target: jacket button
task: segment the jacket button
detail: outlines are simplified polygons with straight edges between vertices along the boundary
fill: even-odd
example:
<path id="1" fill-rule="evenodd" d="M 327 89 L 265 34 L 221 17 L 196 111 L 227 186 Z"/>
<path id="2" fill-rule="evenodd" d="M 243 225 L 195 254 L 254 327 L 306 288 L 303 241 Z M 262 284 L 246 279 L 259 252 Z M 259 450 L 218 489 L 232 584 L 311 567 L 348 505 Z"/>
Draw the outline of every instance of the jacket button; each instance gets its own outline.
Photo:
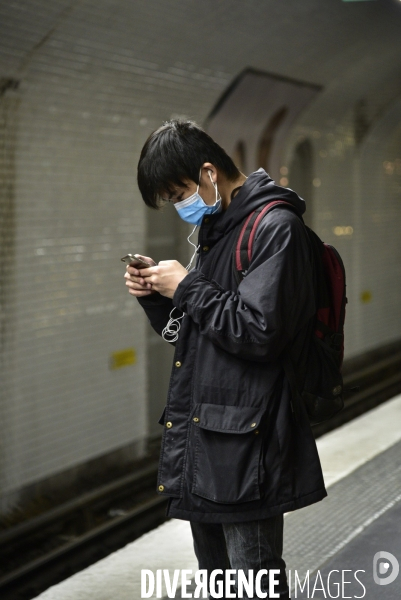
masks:
<path id="1" fill-rule="evenodd" d="M 164 491 L 164 487 L 163 485 L 159 485 L 158 488 L 159 491 L 162 492 Z"/>
<path id="2" fill-rule="evenodd" d="M 209 250 L 209 246 L 205 246 L 201 249 L 205 252 L 207 252 Z"/>
<path id="3" fill-rule="evenodd" d="M 259 430 L 255 430 L 254 434 L 255 432 L 255 436 L 257 434 L 259 434 Z"/>
<path id="4" fill-rule="evenodd" d="M 256 422 L 255 422 L 251 424 L 251 427 L 255 427 L 256 426 Z"/>
<path id="5" fill-rule="evenodd" d="M 204 223 L 208 223 L 210 220 L 210 218 L 209 217 L 205 217 L 204 219 Z"/>
<path id="6" fill-rule="evenodd" d="M 176 367 L 178 368 L 182 366 L 182 363 L 180 361 L 176 361 L 175 364 Z"/>
<path id="7" fill-rule="evenodd" d="M 166 423 L 166 427 L 169 428 L 173 427 L 172 426 L 172 421 L 171 423 L 170 421 Z"/>
<path id="8" fill-rule="evenodd" d="M 195 422 L 199 422 L 199 418 L 198 417 L 194 417 L 193 420 Z"/>

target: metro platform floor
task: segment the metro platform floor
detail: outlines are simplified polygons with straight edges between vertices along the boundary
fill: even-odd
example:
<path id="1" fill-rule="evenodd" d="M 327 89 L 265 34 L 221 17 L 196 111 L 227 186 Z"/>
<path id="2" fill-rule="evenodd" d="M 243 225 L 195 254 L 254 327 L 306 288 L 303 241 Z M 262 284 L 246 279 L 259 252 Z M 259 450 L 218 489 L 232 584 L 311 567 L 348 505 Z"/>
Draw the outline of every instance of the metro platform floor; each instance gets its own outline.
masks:
<path id="1" fill-rule="evenodd" d="M 362 416 L 317 440 L 328 496 L 323 501 L 285 515 L 284 536 L 284 557 L 292 590 L 291 597 L 296 598 L 321 600 L 325 598 L 365 598 L 369 600 L 393 600 L 401 598 L 401 573 L 393 582 L 385 584 L 401 559 L 401 394 Z M 113 554 L 37 596 L 36 600 L 141 600 L 141 569 L 168 569 L 172 578 L 174 569 L 197 570 L 188 521 L 172 519 Z M 381 585 L 375 582 L 373 576 L 374 555 L 382 550 L 394 556 L 378 559 L 376 569 Z M 298 582 L 302 581 L 309 571 L 309 593 L 306 584 L 302 592 Z M 175 597 L 182 598 L 179 590 Z"/>

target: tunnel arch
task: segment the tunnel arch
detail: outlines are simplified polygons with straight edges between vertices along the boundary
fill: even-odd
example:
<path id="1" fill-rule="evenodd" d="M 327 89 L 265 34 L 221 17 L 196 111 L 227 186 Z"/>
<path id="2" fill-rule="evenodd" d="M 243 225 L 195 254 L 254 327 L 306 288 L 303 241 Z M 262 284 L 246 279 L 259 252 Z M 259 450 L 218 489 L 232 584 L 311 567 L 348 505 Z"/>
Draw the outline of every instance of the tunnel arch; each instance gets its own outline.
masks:
<path id="1" fill-rule="evenodd" d="M 301 111 L 305 109 L 321 90 L 320 86 L 266 72 L 248 68 L 241 72 L 228 87 L 218 101 L 206 120 L 205 127 L 208 132 L 230 155 L 238 157 L 239 139 L 246 149 L 245 166 L 248 173 L 262 167 L 267 168 L 270 175 L 275 179 L 279 178 L 283 152 L 286 139 Z"/>
<path id="2" fill-rule="evenodd" d="M 270 169 L 271 157 L 273 149 L 275 137 L 278 130 L 282 124 L 288 112 L 288 106 L 283 106 L 277 110 L 269 120 L 267 124 L 263 130 L 258 144 L 256 162 L 257 162 L 257 166 L 262 168 L 269 172 Z"/>

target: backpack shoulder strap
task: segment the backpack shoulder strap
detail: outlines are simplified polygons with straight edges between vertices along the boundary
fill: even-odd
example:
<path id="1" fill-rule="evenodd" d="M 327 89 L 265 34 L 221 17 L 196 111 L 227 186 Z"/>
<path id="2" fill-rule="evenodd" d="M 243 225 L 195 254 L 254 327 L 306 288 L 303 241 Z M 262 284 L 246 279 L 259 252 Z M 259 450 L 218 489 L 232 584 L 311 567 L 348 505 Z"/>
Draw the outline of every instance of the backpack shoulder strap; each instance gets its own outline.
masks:
<path id="1" fill-rule="evenodd" d="M 294 207 L 290 203 L 283 200 L 275 200 L 253 211 L 245 220 L 238 236 L 236 240 L 234 258 L 234 269 L 237 282 L 239 284 L 245 275 L 251 261 L 253 244 L 258 226 L 260 222 L 267 213 L 278 205 L 284 205 L 295 211 Z M 298 390 L 299 384 L 297 375 L 294 369 L 293 363 L 290 355 L 291 349 L 290 344 L 281 355 L 281 363 L 285 374 L 289 382 L 291 394 L 291 407 L 294 419 L 297 423 L 300 418 L 300 407 L 301 399 Z"/>
<path id="2" fill-rule="evenodd" d="M 252 256 L 253 243 L 254 241 L 258 225 L 265 215 L 272 209 L 278 205 L 286 205 L 292 209 L 292 205 L 288 202 L 283 200 L 274 200 L 250 213 L 244 222 L 236 241 L 234 257 L 234 263 L 236 278 L 239 284 L 249 267 Z"/>

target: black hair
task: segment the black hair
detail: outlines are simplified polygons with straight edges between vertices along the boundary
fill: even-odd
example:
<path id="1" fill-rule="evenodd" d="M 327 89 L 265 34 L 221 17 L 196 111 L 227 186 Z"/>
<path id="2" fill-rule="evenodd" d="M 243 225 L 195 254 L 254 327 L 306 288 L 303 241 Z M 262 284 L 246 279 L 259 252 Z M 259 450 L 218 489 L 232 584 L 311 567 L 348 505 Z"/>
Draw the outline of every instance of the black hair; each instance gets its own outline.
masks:
<path id="1" fill-rule="evenodd" d="M 201 166 L 206 162 L 210 162 L 231 181 L 235 181 L 241 174 L 233 161 L 221 147 L 199 126 L 191 120 L 174 119 L 165 123 L 150 135 L 143 147 L 138 164 L 137 181 L 144 202 L 151 208 L 158 209 L 163 204 L 161 194 L 174 194 L 174 186 L 187 187 L 184 180 L 191 180 L 198 184 Z"/>

